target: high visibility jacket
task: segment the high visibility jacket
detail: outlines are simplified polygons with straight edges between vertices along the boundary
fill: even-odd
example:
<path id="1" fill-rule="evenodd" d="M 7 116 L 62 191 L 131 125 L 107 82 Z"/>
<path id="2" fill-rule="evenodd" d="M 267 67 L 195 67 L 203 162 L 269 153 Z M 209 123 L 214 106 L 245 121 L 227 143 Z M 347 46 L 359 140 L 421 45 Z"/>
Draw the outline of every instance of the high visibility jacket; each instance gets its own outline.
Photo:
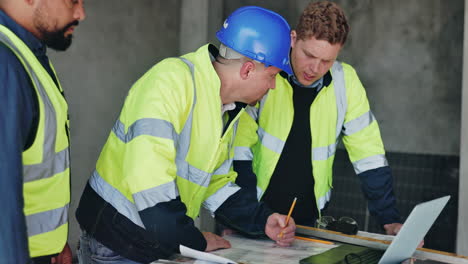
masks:
<path id="1" fill-rule="evenodd" d="M 29 149 L 25 150 L 22 155 L 23 163 L 23 178 L 24 212 L 26 219 L 30 256 L 34 257 L 54 254 L 62 251 L 66 243 L 68 231 L 68 210 L 70 199 L 69 141 L 68 134 L 68 105 L 62 94 L 62 88 L 57 86 L 47 71 L 40 63 L 25 43 L 6 27 L 0 25 L 0 41 L 12 50 L 21 62 L 29 75 L 37 95 L 39 110 L 38 126 L 34 141 Z"/>
<path id="2" fill-rule="evenodd" d="M 312 147 L 310 156 L 312 163 L 312 174 L 315 182 L 314 191 L 318 210 L 323 209 L 326 203 L 330 199 L 332 184 L 332 167 L 339 138 L 341 137 L 357 174 L 373 169 L 388 165 L 378 125 L 370 109 L 365 91 L 354 69 L 348 64 L 335 62 L 331 69 L 332 81 L 328 86 L 322 88 L 310 107 L 310 120 Z M 236 140 L 235 160 L 253 160 L 253 171 L 257 176 L 257 192 L 258 200 L 262 197 L 278 162 L 293 122 L 294 117 L 293 96 L 293 89 L 287 79 L 278 75 L 276 81 L 276 89 L 270 91 L 257 106 L 246 109 L 249 115 L 243 115 L 239 125 L 239 130 Z"/>
<path id="3" fill-rule="evenodd" d="M 231 195 L 240 189 L 234 183 L 235 174 L 231 169 L 234 154 L 233 143 L 239 115 L 231 122 L 227 130 L 223 133 L 220 91 L 220 80 L 212 65 L 208 44 L 195 51 L 180 58 L 168 58 L 157 64 L 135 83 L 129 92 L 120 116 L 116 122 L 100 155 L 95 171 L 88 182 L 96 193 L 132 222 L 144 228 L 139 212 L 158 204 L 172 200 L 179 196 L 187 208 L 187 215 L 195 219 L 202 204 L 213 213 Z"/>

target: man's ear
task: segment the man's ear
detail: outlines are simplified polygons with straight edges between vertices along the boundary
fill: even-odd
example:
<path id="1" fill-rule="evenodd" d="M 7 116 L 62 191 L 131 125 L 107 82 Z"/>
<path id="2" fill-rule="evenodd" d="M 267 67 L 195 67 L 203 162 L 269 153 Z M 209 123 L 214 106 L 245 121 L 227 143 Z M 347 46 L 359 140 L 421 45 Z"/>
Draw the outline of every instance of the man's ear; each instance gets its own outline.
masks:
<path id="1" fill-rule="evenodd" d="M 251 74 L 255 71 L 255 63 L 252 61 L 248 61 L 244 63 L 243 63 L 240 69 L 240 76 L 242 80 L 245 80 L 249 78 Z"/>
<path id="2" fill-rule="evenodd" d="M 297 32 L 294 30 L 292 30 L 290 34 L 291 40 L 291 47 L 293 48 L 295 45 L 297 38 Z"/>

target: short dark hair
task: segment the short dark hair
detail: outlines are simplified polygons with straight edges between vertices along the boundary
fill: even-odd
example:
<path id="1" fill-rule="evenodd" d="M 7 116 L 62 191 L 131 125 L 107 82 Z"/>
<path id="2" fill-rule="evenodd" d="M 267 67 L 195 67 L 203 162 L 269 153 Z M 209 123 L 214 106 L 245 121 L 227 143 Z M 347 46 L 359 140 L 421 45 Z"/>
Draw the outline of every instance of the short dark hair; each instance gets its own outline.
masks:
<path id="1" fill-rule="evenodd" d="M 298 23 L 296 29 L 298 39 L 305 40 L 311 37 L 314 37 L 319 40 L 325 40 L 332 44 L 339 44 L 343 45 L 346 41 L 350 28 L 348 24 L 346 16 L 340 6 L 333 2 L 327 1 L 322 1 L 318 2 L 312 2 L 307 6 L 301 15 Z"/>

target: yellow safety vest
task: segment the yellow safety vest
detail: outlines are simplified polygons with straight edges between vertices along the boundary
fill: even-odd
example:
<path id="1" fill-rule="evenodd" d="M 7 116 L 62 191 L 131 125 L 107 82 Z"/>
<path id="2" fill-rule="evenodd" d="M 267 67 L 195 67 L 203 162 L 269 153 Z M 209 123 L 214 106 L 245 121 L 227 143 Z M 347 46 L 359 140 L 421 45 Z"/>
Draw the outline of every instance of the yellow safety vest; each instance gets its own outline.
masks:
<path id="1" fill-rule="evenodd" d="M 24 212 L 26 219 L 30 256 L 35 257 L 53 254 L 61 252 L 67 240 L 68 228 L 68 210 L 70 199 L 69 143 L 69 139 L 66 131 L 68 123 L 68 105 L 61 92 L 61 87 L 57 87 L 53 80 L 24 42 L 6 27 L 0 25 L 0 41 L 12 50 L 21 62 L 31 79 L 37 95 L 39 110 L 39 121 L 34 141 L 29 149 L 25 150 L 22 155 L 23 163 L 23 178 Z"/>
<path id="2" fill-rule="evenodd" d="M 157 64 L 135 83 L 130 90 L 120 115 L 113 128 L 97 162 L 96 169 L 89 181 L 91 188 L 120 213 L 139 226 L 144 227 L 138 212 L 154 206 L 159 203 L 170 201 L 180 195 L 182 202 L 187 206 L 187 216 L 194 218 L 198 215 L 202 204 L 213 213 L 231 195 L 240 188 L 234 184 L 235 174 L 231 169 L 234 153 L 232 146 L 239 117 L 234 119 L 227 130 L 223 133 L 220 91 L 220 80 L 212 65 L 208 44 L 195 51 L 180 58 L 168 58 Z"/>
<path id="3" fill-rule="evenodd" d="M 333 80 L 327 87 L 323 87 L 313 102 L 310 107 L 310 122 L 312 143 L 311 156 L 312 164 L 312 172 L 315 182 L 314 189 L 318 210 L 322 209 L 330 198 L 332 185 L 332 167 L 339 138 L 341 136 L 355 170 L 356 174 L 369 170 L 388 165 L 378 125 L 370 109 L 365 91 L 354 69 L 348 64 L 335 62 L 331 69 L 331 73 Z M 249 107 L 246 111 L 250 115 L 244 114 L 240 119 L 239 130 L 236 140 L 235 160 L 253 160 L 253 169 L 257 176 L 257 195 L 259 200 L 266 190 L 279 159 L 294 120 L 293 89 L 288 80 L 278 75 L 276 81 L 276 89 L 270 91 L 256 107 Z"/>

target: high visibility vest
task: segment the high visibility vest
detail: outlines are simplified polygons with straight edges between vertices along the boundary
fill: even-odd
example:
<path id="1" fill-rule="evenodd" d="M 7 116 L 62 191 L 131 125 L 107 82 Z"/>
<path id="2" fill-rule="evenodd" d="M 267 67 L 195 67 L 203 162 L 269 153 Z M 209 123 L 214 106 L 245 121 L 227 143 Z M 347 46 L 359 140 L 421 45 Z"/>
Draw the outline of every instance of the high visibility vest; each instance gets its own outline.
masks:
<path id="1" fill-rule="evenodd" d="M 96 169 L 88 182 L 93 190 L 118 211 L 134 223 L 145 228 L 138 212 L 154 206 L 160 203 L 172 200 L 179 196 L 187 208 L 187 216 L 194 218 L 198 216 L 201 205 L 213 213 L 230 196 L 240 188 L 233 183 L 236 175 L 231 168 L 234 155 L 233 146 L 238 117 L 233 120 L 224 134 L 221 108 L 220 87 L 221 83 L 210 59 L 208 44 L 195 51 L 180 58 L 168 58 L 157 64 L 135 83 L 130 90 L 121 113 L 112 130 L 97 162 Z"/>
<path id="2" fill-rule="evenodd" d="M 366 93 L 354 69 L 348 64 L 335 62 L 331 69 L 332 81 L 327 87 L 323 87 L 313 102 L 310 107 L 310 120 L 312 147 L 310 156 L 312 163 L 312 173 L 315 181 L 314 190 L 318 210 L 323 209 L 326 203 L 330 199 L 332 186 L 332 167 L 339 138 L 341 137 L 357 174 L 376 168 L 388 165 L 377 122 L 370 109 Z M 253 160 L 253 169 L 257 176 L 257 195 L 259 200 L 264 194 L 276 167 L 293 123 L 294 116 L 293 95 L 293 89 L 288 80 L 278 75 L 276 81 L 276 89 L 270 91 L 256 107 L 249 107 L 246 111 L 250 115 L 243 115 L 240 121 L 238 134 L 236 140 L 235 160 Z"/>
<path id="3" fill-rule="evenodd" d="M 37 130 L 34 141 L 30 147 L 22 153 L 23 167 L 23 178 L 24 212 L 26 220 L 30 257 L 34 257 L 54 254 L 62 251 L 67 240 L 68 230 L 68 211 L 70 199 L 69 141 L 67 133 L 68 125 L 68 105 L 61 92 L 61 86 L 57 86 L 47 71 L 41 64 L 25 43 L 6 27 L 0 25 L 0 41 L 12 50 L 22 64 L 29 75 L 37 95 L 39 110 L 39 117 Z"/>

